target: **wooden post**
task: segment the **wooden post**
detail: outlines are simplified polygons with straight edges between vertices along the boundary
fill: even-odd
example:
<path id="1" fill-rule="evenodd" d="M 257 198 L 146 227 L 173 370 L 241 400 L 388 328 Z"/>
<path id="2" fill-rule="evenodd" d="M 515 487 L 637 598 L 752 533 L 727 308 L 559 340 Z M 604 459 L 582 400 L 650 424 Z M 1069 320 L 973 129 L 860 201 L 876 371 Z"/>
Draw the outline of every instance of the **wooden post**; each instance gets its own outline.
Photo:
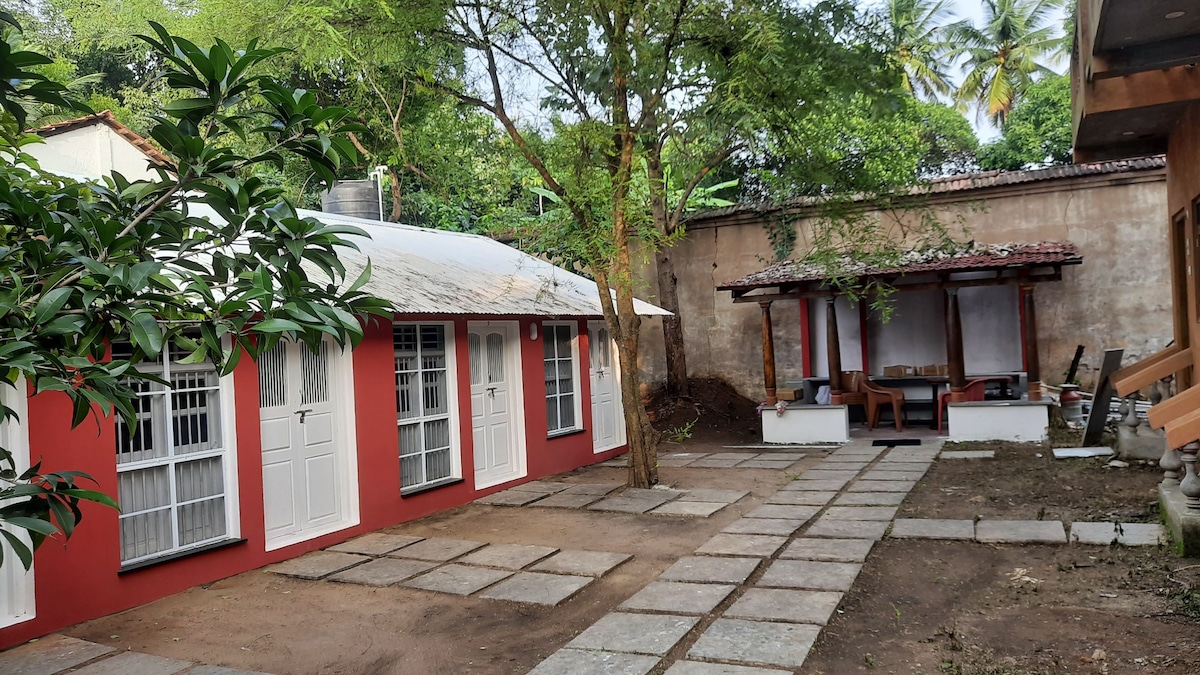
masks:
<path id="1" fill-rule="evenodd" d="M 1041 401 L 1040 365 L 1038 352 L 1037 333 L 1034 294 L 1034 286 L 1030 284 L 1020 285 L 1025 318 L 1023 336 L 1024 349 L 1026 356 L 1026 370 L 1028 382 L 1028 401 Z"/>
<path id="2" fill-rule="evenodd" d="M 827 360 L 829 372 L 831 404 L 838 405 L 842 404 L 842 392 L 840 347 L 835 304 L 836 296 L 830 296 L 826 298 Z"/>
<path id="3" fill-rule="evenodd" d="M 799 299 L 800 321 L 801 346 L 802 354 L 802 377 L 808 378 L 813 376 L 813 369 L 812 348 L 810 330 L 810 313 L 809 298 L 803 297 Z"/>
<path id="4" fill-rule="evenodd" d="M 962 330 L 957 288 L 947 288 L 946 340 L 951 402 L 961 402 L 965 400 L 966 379 L 963 352 Z"/>
<path id="5" fill-rule="evenodd" d="M 776 374 L 772 322 L 770 311 L 771 301 L 759 302 L 762 312 L 762 336 L 764 381 L 766 393 L 766 405 L 773 406 L 777 403 L 776 386 Z"/>

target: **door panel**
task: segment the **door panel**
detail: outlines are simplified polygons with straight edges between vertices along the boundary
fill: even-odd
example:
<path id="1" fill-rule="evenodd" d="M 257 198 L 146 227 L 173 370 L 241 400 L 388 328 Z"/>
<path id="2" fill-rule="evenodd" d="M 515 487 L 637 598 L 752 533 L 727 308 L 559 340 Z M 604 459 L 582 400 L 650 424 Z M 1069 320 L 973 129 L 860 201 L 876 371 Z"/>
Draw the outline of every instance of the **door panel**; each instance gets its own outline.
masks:
<path id="1" fill-rule="evenodd" d="M 516 402 L 521 393 L 519 380 L 513 375 L 519 371 L 515 361 L 519 363 L 519 342 L 516 338 L 516 326 L 504 321 L 485 324 L 472 324 L 468 334 L 472 411 L 472 436 L 474 444 L 475 474 L 476 487 L 495 485 L 524 475 L 516 429 L 519 419 Z"/>
<path id="2" fill-rule="evenodd" d="M 589 322 L 589 376 L 591 387 L 591 397 L 594 452 L 600 452 L 624 445 L 626 438 L 620 388 L 620 375 L 615 347 L 604 322 Z"/>

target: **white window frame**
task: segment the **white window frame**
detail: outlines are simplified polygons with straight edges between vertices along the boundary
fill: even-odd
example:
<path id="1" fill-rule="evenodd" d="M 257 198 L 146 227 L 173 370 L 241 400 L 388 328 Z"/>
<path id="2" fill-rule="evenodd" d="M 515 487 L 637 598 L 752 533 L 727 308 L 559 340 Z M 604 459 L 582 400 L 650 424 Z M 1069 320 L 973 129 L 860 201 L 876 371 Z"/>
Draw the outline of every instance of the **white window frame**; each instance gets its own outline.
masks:
<path id="1" fill-rule="evenodd" d="M 447 412 L 434 415 L 413 417 L 400 420 L 397 408 L 397 469 L 400 470 L 401 460 L 399 441 L 399 428 L 406 425 L 419 424 L 434 420 L 447 419 L 449 426 L 449 436 L 450 472 L 449 476 L 410 485 L 404 485 L 404 475 L 400 476 L 401 496 L 407 495 L 462 480 L 460 423 L 458 394 L 457 347 L 454 321 L 394 321 L 393 329 L 398 326 L 416 326 L 418 334 L 418 351 L 417 362 L 420 367 L 420 327 L 425 326 L 442 326 L 445 342 Z M 401 371 L 395 370 L 395 345 L 393 336 L 393 383 L 398 387 L 398 377 Z M 423 448 L 419 454 L 423 457 L 428 451 Z M 425 370 L 419 367 L 417 371 L 404 371 L 420 373 Z"/>
<path id="2" fill-rule="evenodd" d="M 542 325 L 543 351 L 543 374 L 546 361 L 545 354 L 545 343 L 553 331 L 547 329 L 558 327 L 565 327 L 569 328 L 571 336 L 572 388 L 574 413 L 574 424 L 569 427 L 550 428 L 550 420 L 547 418 L 547 437 L 552 438 L 578 432 L 584 430 L 582 414 L 582 389 L 580 377 L 579 326 L 577 322 L 567 321 L 545 321 Z M 544 395 L 547 400 L 552 397 L 556 399 L 562 398 L 562 392 L 551 394 L 547 391 Z M 555 362 L 563 360 L 562 356 L 556 354 Z"/>
<path id="3" fill-rule="evenodd" d="M 0 629 L 36 618 L 36 604 L 34 570 L 32 566 L 27 572 L 6 540 L 0 542 L 0 547 L 4 548 L 5 557 L 3 567 L 0 567 Z M 28 431 L 27 383 L 24 377 L 19 377 L 13 387 L 0 383 L 0 399 L 17 414 L 17 418 L 0 424 L 0 441 L 13 456 L 16 471 L 23 472 L 29 468 L 30 462 Z M 28 546 L 31 542 L 28 531 L 7 525 L 6 530 L 16 536 Z"/>
<path id="4" fill-rule="evenodd" d="M 221 419 L 221 449 L 175 455 L 174 451 L 173 406 L 172 395 L 176 391 L 168 387 L 137 393 L 138 398 L 157 396 L 163 398 L 158 410 L 162 416 L 154 418 L 168 434 L 167 444 L 170 455 L 117 464 L 118 479 L 117 498 L 120 502 L 120 474 L 162 466 L 166 466 L 170 489 L 170 504 L 165 507 L 155 507 L 138 511 L 125 511 L 119 515 L 120 520 L 148 512 L 169 509 L 171 513 L 173 546 L 168 549 L 141 556 L 121 560 L 122 567 L 139 566 L 143 563 L 161 558 L 176 557 L 186 552 L 241 538 L 238 500 L 236 432 L 236 407 L 234 399 L 234 379 L 232 373 L 219 377 L 217 389 Z M 179 534 L 178 508 L 189 503 L 211 500 L 213 495 L 182 503 L 177 498 L 175 465 L 215 457 L 222 458 L 222 471 L 225 525 L 225 534 L 184 545 L 178 544 Z M 165 345 L 158 364 L 148 363 L 139 364 L 139 370 L 151 372 L 170 382 L 171 374 L 170 345 Z M 230 349 L 228 338 L 223 347 Z M 118 544 L 123 556 L 123 543 Z"/>

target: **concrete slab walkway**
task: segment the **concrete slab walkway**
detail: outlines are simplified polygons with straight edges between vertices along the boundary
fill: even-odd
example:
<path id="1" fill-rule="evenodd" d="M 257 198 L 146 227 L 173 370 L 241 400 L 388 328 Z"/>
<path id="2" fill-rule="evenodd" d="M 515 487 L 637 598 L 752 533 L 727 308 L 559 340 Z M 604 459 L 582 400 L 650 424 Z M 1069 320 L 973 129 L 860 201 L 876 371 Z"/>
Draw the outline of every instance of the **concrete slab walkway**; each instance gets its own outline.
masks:
<path id="1" fill-rule="evenodd" d="M 7 675 L 56 675 L 63 673 L 82 675 L 269 675 L 261 672 L 255 672 L 205 665 L 136 652 L 116 650 L 112 647 L 58 634 L 52 634 L 0 653 L 0 673 Z"/>

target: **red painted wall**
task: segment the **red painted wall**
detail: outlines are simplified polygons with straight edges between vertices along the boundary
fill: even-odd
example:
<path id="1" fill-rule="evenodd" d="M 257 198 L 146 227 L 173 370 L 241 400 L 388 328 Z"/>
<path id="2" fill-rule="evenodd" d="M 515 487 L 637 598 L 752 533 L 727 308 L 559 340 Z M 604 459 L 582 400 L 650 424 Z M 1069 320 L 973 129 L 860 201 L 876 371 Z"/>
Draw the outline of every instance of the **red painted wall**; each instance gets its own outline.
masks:
<path id="1" fill-rule="evenodd" d="M 36 618 L 0 631 L 0 649 L 86 620 L 136 606 L 189 588 L 323 548 L 367 532 L 424 516 L 521 483 L 611 458 L 625 448 L 594 454 L 592 444 L 587 319 L 578 320 L 580 393 L 584 432 L 547 440 L 541 317 L 519 318 L 528 477 L 481 491 L 474 490 L 467 337 L 468 320 L 493 320 L 497 317 L 455 317 L 453 330 L 457 371 L 462 482 L 401 498 L 391 324 L 367 324 L 365 339 L 353 353 L 360 525 L 288 547 L 266 552 L 256 365 L 245 359 L 234 372 L 240 535 L 248 541 L 120 575 L 118 513 L 92 504 L 83 505 L 84 519 L 67 546 L 51 540 L 40 548 L 35 559 Z M 45 471 L 73 469 L 89 472 L 107 494 L 116 495 L 115 432 L 111 419 L 102 418 L 71 431 L 69 401 L 59 393 L 45 393 L 29 399 L 28 425 L 32 459 L 43 458 Z M 446 321 L 446 316 L 404 317 L 406 321 Z M 538 323 L 537 340 L 530 339 L 530 324 Z"/>

